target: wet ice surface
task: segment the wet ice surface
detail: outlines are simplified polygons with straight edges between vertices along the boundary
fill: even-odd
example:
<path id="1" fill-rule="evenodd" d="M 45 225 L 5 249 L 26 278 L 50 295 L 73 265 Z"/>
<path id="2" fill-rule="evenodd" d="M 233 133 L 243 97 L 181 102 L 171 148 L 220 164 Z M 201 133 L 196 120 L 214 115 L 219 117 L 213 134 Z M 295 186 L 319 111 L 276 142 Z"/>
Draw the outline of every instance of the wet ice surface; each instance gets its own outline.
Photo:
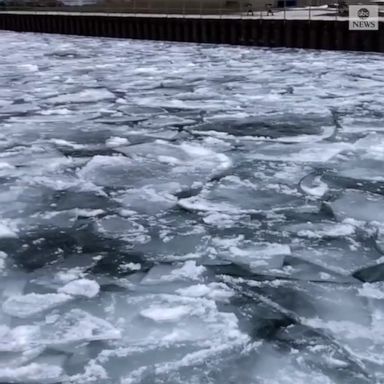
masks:
<path id="1" fill-rule="evenodd" d="M 384 140 L 382 56 L 372 55 L 206 46 L 10 33 L 1 32 L 0 58 L 0 293 L 0 382 L 5 383 L 46 383 L 151 384 L 155 383 L 356 384 L 384 382 Z"/>

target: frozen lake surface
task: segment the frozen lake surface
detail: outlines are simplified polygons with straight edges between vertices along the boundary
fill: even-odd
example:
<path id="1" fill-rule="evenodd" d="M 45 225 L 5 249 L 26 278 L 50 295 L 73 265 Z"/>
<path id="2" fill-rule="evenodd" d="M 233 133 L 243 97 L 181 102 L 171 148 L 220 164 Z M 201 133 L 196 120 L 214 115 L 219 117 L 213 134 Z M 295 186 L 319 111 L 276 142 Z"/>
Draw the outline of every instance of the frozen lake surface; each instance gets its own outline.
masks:
<path id="1" fill-rule="evenodd" d="M 374 55 L 167 43 L 0 32 L 0 383 L 45 384 L 367 384 L 384 383 L 384 89 L 383 56 Z"/>

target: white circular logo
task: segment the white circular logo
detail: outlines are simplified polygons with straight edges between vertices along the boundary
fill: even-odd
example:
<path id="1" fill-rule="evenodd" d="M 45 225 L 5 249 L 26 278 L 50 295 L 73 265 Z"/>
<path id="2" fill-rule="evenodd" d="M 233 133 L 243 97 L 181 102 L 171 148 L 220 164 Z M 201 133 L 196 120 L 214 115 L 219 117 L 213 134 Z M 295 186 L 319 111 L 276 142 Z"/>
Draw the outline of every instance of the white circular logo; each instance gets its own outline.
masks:
<path id="1" fill-rule="evenodd" d="M 357 16 L 361 19 L 366 19 L 368 18 L 370 14 L 368 9 L 364 8 L 360 8 L 357 13 Z"/>

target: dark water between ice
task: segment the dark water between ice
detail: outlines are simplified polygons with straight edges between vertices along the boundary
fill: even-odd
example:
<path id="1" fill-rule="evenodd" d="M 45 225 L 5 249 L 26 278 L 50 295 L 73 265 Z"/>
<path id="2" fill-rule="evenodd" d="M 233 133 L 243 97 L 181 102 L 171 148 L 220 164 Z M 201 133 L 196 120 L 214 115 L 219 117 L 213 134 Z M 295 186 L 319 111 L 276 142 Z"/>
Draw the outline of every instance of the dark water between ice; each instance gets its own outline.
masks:
<path id="1" fill-rule="evenodd" d="M 195 384 L 363 384 L 384 382 L 384 95 L 383 55 L 372 55 L 189 45 L 7 33 L 0 32 L 0 383 Z"/>

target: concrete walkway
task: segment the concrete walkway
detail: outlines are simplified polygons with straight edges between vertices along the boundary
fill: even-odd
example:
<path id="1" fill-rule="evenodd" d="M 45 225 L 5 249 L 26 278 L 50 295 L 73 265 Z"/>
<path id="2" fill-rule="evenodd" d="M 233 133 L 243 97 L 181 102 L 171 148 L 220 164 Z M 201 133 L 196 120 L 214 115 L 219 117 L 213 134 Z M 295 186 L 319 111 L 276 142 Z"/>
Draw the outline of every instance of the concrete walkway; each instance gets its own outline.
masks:
<path id="1" fill-rule="evenodd" d="M 247 15 L 246 12 L 242 13 L 226 14 L 206 14 L 202 15 L 196 14 L 170 14 L 130 12 L 121 13 L 115 12 L 84 12 L 46 11 L 0 11 L 3 14 L 26 14 L 49 15 L 87 16 L 98 16 L 121 17 L 143 17 L 162 18 L 166 17 L 173 18 L 182 18 L 225 19 L 263 19 L 282 20 L 286 19 L 291 20 L 321 20 L 348 21 L 348 17 L 342 17 L 337 14 L 337 10 L 333 8 L 327 8 L 324 6 L 320 7 L 292 8 L 273 10 L 274 15 L 267 15 L 267 11 L 255 11 L 253 16 Z M 379 21 L 384 21 L 384 17 L 379 17 Z"/>
<path id="2" fill-rule="evenodd" d="M 179 18 L 193 18 L 216 19 L 273 19 L 280 20 L 285 19 L 306 20 L 310 19 L 319 20 L 348 20 L 348 18 L 338 16 L 335 9 L 327 8 L 311 7 L 313 8 L 287 8 L 285 12 L 282 10 L 274 10 L 274 16 L 268 16 L 266 11 L 260 12 L 261 11 L 254 12 L 254 16 L 250 16 L 245 13 L 239 13 L 220 15 L 222 14 L 208 14 L 204 15 L 192 14 L 162 14 L 140 13 L 126 12 L 128 13 L 102 12 L 84 12 L 42 11 L 0 11 L 0 13 L 13 14 L 27 14 L 50 15 L 86 16 L 91 16 L 136 17 L 145 17 L 162 18 L 166 17 Z"/>

